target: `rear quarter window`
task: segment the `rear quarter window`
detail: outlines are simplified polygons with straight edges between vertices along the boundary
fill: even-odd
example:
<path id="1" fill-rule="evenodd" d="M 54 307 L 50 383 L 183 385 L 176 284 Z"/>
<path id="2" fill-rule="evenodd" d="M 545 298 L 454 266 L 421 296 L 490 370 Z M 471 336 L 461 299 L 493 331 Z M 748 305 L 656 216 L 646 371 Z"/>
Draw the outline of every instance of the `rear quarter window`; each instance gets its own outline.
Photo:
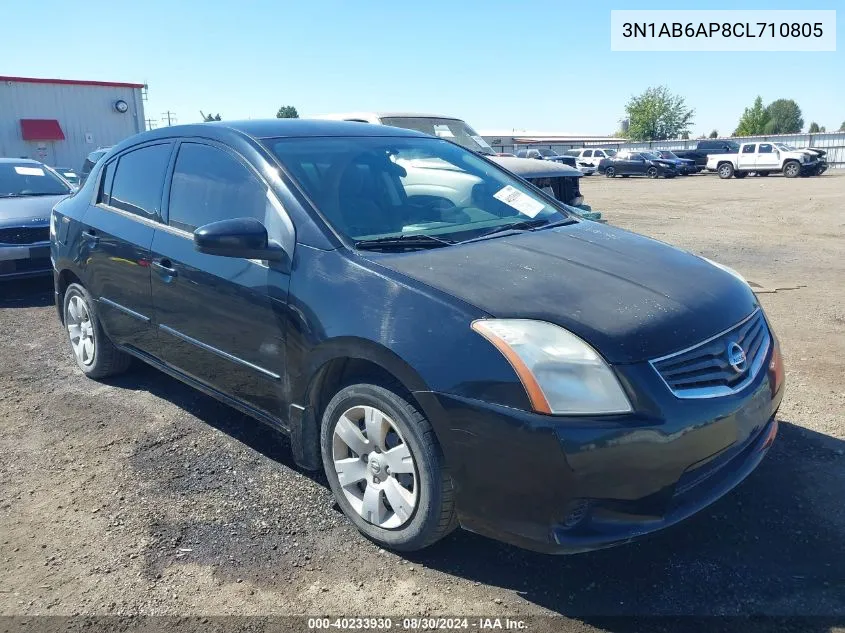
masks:
<path id="1" fill-rule="evenodd" d="M 132 213 L 144 216 L 160 216 L 163 185 L 171 151 L 171 144 L 159 144 L 144 147 L 122 154 L 117 161 L 110 191 L 108 191 L 109 204 L 114 207 Z"/>

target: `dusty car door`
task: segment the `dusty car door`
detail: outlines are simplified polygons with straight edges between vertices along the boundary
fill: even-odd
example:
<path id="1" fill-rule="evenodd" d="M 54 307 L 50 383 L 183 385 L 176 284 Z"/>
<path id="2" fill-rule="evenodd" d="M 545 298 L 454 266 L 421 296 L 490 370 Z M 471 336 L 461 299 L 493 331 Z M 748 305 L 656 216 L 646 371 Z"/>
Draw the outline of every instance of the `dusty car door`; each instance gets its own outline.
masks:
<path id="1" fill-rule="evenodd" d="M 292 256 L 294 239 L 293 225 L 267 185 L 243 159 L 225 147 L 203 142 L 184 141 L 179 144 L 171 176 L 167 184 L 166 225 L 156 231 L 152 245 L 152 294 L 159 331 L 158 357 L 166 363 L 204 384 L 248 404 L 258 410 L 277 416 L 284 410 L 282 382 L 285 372 L 284 316 L 289 280 L 288 270 L 273 262 L 199 253 L 194 247 L 193 232 L 198 227 L 221 220 L 245 217 L 259 219 L 267 228 L 270 239 L 276 239 Z"/>
<path id="2" fill-rule="evenodd" d="M 156 336 L 151 322 L 153 312 L 150 289 L 150 249 L 155 228 L 161 221 L 162 189 L 173 146 L 172 142 L 158 142 L 136 148 L 119 155 L 104 165 L 95 203 L 86 210 L 82 223 L 80 260 L 85 262 L 87 287 L 98 303 L 98 316 L 112 341 L 146 351 L 154 347 Z"/>
<path id="3" fill-rule="evenodd" d="M 756 167 L 757 157 L 756 152 L 757 144 L 751 143 L 742 146 L 737 158 L 737 165 L 740 170 L 752 170 Z"/>

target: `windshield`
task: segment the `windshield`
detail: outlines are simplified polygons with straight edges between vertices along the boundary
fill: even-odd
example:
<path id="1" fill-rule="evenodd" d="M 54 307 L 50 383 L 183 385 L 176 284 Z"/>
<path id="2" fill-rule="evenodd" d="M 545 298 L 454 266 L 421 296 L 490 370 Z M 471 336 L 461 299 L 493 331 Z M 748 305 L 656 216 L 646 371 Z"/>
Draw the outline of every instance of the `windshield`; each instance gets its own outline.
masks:
<path id="1" fill-rule="evenodd" d="M 783 151 L 795 151 L 795 148 L 787 144 L 781 143 L 776 143 L 775 146 L 779 149 Z"/>
<path id="2" fill-rule="evenodd" d="M 551 157 L 560 156 L 554 150 L 550 149 L 540 149 L 538 150 L 541 156 L 547 157 Z"/>
<path id="3" fill-rule="evenodd" d="M 382 117 L 381 122 L 385 125 L 413 130 L 447 139 L 458 144 L 467 149 L 485 155 L 494 155 L 495 153 L 492 148 L 476 131 L 463 121 L 455 119 L 427 117 Z"/>
<path id="4" fill-rule="evenodd" d="M 644 152 L 640 154 L 640 156 L 648 160 L 654 160 L 659 159 L 661 158 L 657 154 Z"/>
<path id="5" fill-rule="evenodd" d="M 426 236 L 455 241 L 471 239 L 495 229 L 529 221 L 543 223 L 565 220 L 568 214 L 547 200 L 529 184 L 456 145 L 438 139 L 405 137 L 266 138 L 266 144 L 337 232 L 354 241 L 407 236 Z"/>
<path id="6" fill-rule="evenodd" d="M 0 167 L 0 197 L 19 197 L 53 195 L 62 195 L 71 193 L 69 186 L 47 168 L 36 163 L 29 163 L 1 162 Z"/>
<path id="7" fill-rule="evenodd" d="M 661 151 L 657 154 L 664 159 L 678 159 L 678 158 L 673 152 L 664 150 L 665 151 Z"/>

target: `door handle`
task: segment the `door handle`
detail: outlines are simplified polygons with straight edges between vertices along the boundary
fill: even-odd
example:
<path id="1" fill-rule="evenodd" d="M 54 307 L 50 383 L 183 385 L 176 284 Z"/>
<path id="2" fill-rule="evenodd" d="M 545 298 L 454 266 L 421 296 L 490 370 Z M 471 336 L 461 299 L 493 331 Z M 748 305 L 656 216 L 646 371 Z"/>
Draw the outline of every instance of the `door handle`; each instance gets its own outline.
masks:
<path id="1" fill-rule="evenodd" d="M 83 237 L 92 247 L 97 246 L 99 241 L 99 237 L 95 234 L 97 232 L 92 229 L 87 230 L 82 232 Z"/>
<path id="2" fill-rule="evenodd" d="M 164 276 L 175 277 L 177 276 L 177 270 L 172 267 L 172 263 L 167 259 L 163 259 L 152 262 L 152 267 L 156 269 L 158 272 Z"/>

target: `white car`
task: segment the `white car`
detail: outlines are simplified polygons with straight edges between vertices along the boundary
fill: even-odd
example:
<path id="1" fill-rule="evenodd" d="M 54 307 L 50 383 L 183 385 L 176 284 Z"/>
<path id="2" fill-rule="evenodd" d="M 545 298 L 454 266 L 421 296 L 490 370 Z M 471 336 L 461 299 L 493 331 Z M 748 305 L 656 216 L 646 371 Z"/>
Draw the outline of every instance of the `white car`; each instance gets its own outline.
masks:
<path id="1" fill-rule="evenodd" d="M 576 148 L 565 151 L 567 155 L 575 157 L 578 163 L 583 163 L 598 168 L 599 163 L 605 158 L 610 158 L 616 155 L 617 150 L 610 148 Z"/>
<path id="2" fill-rule="evenodd" d="M 754 172 L 761 176 L 776 172 L 782 172 L 785 177 L 792 178 L 803 175 L 812 175 L 816 173 L 819 165 L 818 158 L 806 152 L 798 150 L 787 150 L 785 145 L 766 142 L 759 143 L 744 143 L 740 145 L 738 153 L 724 154 L 713 154 L 708 157 L 706 168 L 710 171 L 715 171 L 723 179 L 728 179 L 732 177 L 743 178 L 750 173 Z"/>

